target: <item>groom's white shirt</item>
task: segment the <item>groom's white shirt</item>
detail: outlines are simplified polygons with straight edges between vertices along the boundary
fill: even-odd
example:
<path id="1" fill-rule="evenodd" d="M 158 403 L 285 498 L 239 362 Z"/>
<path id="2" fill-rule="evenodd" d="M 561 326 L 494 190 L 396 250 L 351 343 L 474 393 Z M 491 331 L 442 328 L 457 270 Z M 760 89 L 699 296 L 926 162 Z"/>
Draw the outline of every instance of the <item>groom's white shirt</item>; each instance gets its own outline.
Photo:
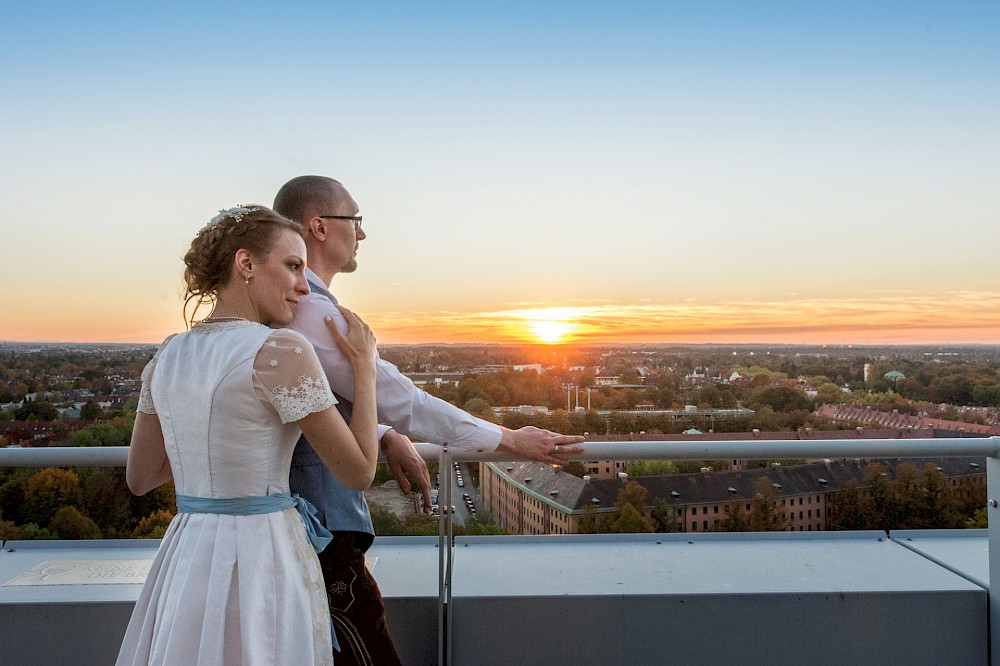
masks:
<path id="1" fill-rule="evenodd" d="M 473 452 L 494 451 L 498 446 L 503 435 L 499 426 L 474 416 L 418 388 L 393 365 L 379 357 L 376 364 L 376 398 L 379 421 L 416 440 L 439 444 L 445 443 L 459 450 Z M 332 389 L 337 395 L 353 401 L 354 380 L 352 367 L 337 346 L 326 326 L 325 317 L 332 316 L 342 331 L 347 329 L 346 320 L 331 300 L 321 293 L 311 292 L 300 300 L 294 318 L 289 327 L 299 331 L 313 344 Z M 306 277 L 312 283 L 325 287 L 325 283 L 311 270 L 306 269 Z"/>

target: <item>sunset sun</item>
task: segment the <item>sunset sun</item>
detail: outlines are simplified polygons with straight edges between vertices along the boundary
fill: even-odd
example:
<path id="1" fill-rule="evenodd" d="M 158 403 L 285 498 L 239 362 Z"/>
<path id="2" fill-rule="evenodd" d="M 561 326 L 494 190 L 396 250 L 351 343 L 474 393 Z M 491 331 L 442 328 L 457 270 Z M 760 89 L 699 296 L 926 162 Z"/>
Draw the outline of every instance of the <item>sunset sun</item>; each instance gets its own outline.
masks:
<path id="1" fill-rule="evenodd" d="M 575 326 L 571 322 L 542 320 L 531 322 L 529 325 L 533 334 L 540 342 L 552 344 L 560 342 L 566 335 L 574 330 Z"/>
<path id="2" fill-rule="evenodd" d="M 568 341 L 567 338 L 573 338 L 579 331 L 578 317 L 579 313 L 576 308 L 553 307 L 541 309 L 520 311 L 517 317 L 523 319 L 531 338 L 538 342 L 546 344 L 555 344 Z"/>

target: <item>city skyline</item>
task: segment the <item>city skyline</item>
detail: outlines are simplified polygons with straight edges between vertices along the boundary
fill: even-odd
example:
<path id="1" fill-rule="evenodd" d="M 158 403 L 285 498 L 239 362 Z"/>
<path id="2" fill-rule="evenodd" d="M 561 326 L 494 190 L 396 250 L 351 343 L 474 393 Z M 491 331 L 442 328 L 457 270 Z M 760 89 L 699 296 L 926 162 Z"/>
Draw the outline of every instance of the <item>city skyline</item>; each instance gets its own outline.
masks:
<path id="1" fill-rule="evenodd" d="M 335 277 L 332 291 L 370 323 L 382 343 L 483 342 L 622 342 L 848 344 L 1000 343 L 1000 282 L 990 262 L 1000 241 L 999 154 L 1000 144 L 1000 5 L 988 2 L 848 2 L 821 8 L 789 2 L 567 4 L 505 3 L 501 6 L 305 3 L 286 10 L 255 2 L 151 6 L 46 2 L 8 8 L 0 51 L 7 63 L 0 80 L 9 97 L 0 131 L 5 278 L 0 283 L 0 340 L 155 343 L 182 328 L 180 258 L 194 234 L 218 209 L 249 201 L 269 205 L 277 188 L 291 176 L 314 172 L 342 179 L 360 205 L 368 238 L 360 244 L 358 273 Z"/>

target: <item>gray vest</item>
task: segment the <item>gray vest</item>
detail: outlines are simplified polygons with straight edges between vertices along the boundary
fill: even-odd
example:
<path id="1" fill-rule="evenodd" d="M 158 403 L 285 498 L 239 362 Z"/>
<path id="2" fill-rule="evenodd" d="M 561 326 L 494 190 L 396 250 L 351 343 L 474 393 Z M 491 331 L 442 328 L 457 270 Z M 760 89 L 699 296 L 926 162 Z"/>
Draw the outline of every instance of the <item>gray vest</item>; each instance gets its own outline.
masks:
<path id="1" fill-rule="evenodd" d="M 343 531 L 358 532 L 368 537 L 355 537 L 355 544 L 365 551 L 375 536 L 368 506 L 362 492 L 349 489 L 336 479 L 303 435 L 299 440 L 294 451 L 291 465 L 289 482 L 291 491 L 300 494 L 316 506 L 320 520 L 332 532 Z M 337 408 L 346 421 L 351 422 L 352 403 L 337 394 Z M 312 292 L 325 296 L 336 306 L 337 300 L 326 288 L 310 280 L 309 285 Z"/>

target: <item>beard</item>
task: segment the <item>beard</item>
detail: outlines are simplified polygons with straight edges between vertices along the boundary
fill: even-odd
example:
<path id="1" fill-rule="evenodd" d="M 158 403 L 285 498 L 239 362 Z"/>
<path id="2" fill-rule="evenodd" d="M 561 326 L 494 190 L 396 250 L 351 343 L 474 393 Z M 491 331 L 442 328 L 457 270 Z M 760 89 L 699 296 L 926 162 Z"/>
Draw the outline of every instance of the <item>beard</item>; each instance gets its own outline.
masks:
<path id="1" fill-rule="evenodd" d="M 352 273 L 358 268 L 357 257 L 353 257 L 347 261 L 345 265 L 341 268 L 339 272 L 344 273 Z"/>

